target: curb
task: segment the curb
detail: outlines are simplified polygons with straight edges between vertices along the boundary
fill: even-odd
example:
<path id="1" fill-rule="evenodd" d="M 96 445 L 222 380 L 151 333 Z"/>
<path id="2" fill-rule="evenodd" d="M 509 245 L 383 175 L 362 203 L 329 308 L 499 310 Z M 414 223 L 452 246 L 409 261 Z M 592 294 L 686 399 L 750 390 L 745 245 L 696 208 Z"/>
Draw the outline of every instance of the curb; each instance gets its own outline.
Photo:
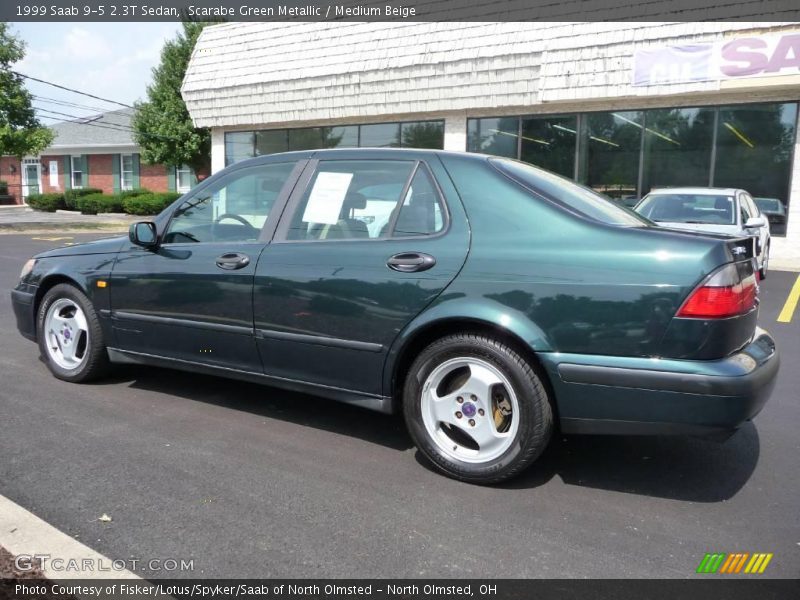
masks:
<path id="1" fill-rule="evenodd" d="M 0 545 L 14 556 L 48 555 L 51 560 L 58 558 L 66 565 L 73 559 L 77 565 L 82 565 L 84 560 L 91 561 L 91 565 L 106 565 L 110 570 L 82 569 L 72 570 L 68 568 L 54 570 L 50 562 L 46 560 L 41 569 L 47 578 L 53 580 L 128 579 L 143 580 L 131 571 L 111 569 L 112 560 L 95 551 L 49 524 L 0 494 Z"/>

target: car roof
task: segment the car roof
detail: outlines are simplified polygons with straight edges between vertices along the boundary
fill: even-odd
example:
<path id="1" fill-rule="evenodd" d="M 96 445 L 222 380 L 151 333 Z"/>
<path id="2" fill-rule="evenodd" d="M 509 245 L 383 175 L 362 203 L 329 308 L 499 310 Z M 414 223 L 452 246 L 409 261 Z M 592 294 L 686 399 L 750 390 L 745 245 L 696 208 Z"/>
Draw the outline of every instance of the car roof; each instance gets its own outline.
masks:
<path id="1" fill-rule="evenodd" d="M 664 188 L 652 189 L 648 195 L 677 194 L 706 195 L 716 195 L 714 196 L 725 195 L 732 196 L 739 192 L 745 191 L 737 188 L 723 188 L 701 187 L 676 187 L 672 188 Z"/>

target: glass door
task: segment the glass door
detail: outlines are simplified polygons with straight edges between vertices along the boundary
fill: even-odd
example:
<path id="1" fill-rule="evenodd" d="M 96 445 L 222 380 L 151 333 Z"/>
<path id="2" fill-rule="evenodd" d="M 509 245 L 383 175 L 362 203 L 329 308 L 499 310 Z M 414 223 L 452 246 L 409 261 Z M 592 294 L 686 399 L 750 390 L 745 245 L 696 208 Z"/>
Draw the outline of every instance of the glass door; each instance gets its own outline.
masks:
<path id="1" fill-rule="evenodd" d="M 40 163 L 37 161 L 33 161 L 26 159 L 23 166 L 23 177 L 22 188 L 23 198 L 27 198 L 30 194 L 36 194 L 40 193 Z"/>

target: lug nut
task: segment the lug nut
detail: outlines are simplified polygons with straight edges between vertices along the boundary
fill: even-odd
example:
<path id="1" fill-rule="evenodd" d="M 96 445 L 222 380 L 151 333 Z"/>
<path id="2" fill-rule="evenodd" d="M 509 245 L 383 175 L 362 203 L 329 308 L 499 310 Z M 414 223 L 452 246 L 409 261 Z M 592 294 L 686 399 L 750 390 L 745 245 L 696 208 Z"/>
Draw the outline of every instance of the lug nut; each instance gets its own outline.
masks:
<path id="1" fill-rule="evenodd" d="M 479 408 L 478 413 L 480 416 L 484 416 L 485 412 L 483 409 L 480 409 Z"/>
<path id="2" fill-rule="evenodd" d="M 474 419 L 470 419 L 469 421 L 469 425 L 471 426 L 475 426 L 475 422 Z"/>
<path id="3" fill-rule="evenodd" d="M 464 401 L 463 397 L 459 396 L 458 398 L 457 396 L 457 402 L 459 403 L 463 403 Z"/>
<path id="4" fill-rule="evenodd" d="M 473 395 L 470 396 L 470 397 L 473 402 L 476 401 L 477 401 L 477 396 L 473 394 Z"/>
<path id="5" fill-rule="evenodd" d="M 463 414 L 459 411 L 458 410 L 455 414 L 455 415 L 458 419 L 462 418 Z"/>

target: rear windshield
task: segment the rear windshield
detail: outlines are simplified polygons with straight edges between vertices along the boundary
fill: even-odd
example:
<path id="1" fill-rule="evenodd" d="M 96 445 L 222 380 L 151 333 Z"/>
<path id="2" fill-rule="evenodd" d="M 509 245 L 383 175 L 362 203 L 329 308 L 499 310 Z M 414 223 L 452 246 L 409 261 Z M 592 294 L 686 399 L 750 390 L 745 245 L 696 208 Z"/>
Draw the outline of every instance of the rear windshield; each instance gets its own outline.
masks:
<path id="1" fill-rule="evenodd" d="M 519 161 L 503 158 L 489 158 L 490 163 L 503 173 L 524 186 L 552 201 L 557 203 L 570 210 L 583 216 L 606 224 L 628 226 L 641 226 L 651 224 L 635 212 L 588 188 L 570 180 L 547 171 Z"/>
<path id="2" fill-rule="evenodd" d="M 642 215 L 656 222 L 726 225 L 735 224 L 734 197 L 727 195 L 668 193 L 648 195 L 635 209 Z"/>

